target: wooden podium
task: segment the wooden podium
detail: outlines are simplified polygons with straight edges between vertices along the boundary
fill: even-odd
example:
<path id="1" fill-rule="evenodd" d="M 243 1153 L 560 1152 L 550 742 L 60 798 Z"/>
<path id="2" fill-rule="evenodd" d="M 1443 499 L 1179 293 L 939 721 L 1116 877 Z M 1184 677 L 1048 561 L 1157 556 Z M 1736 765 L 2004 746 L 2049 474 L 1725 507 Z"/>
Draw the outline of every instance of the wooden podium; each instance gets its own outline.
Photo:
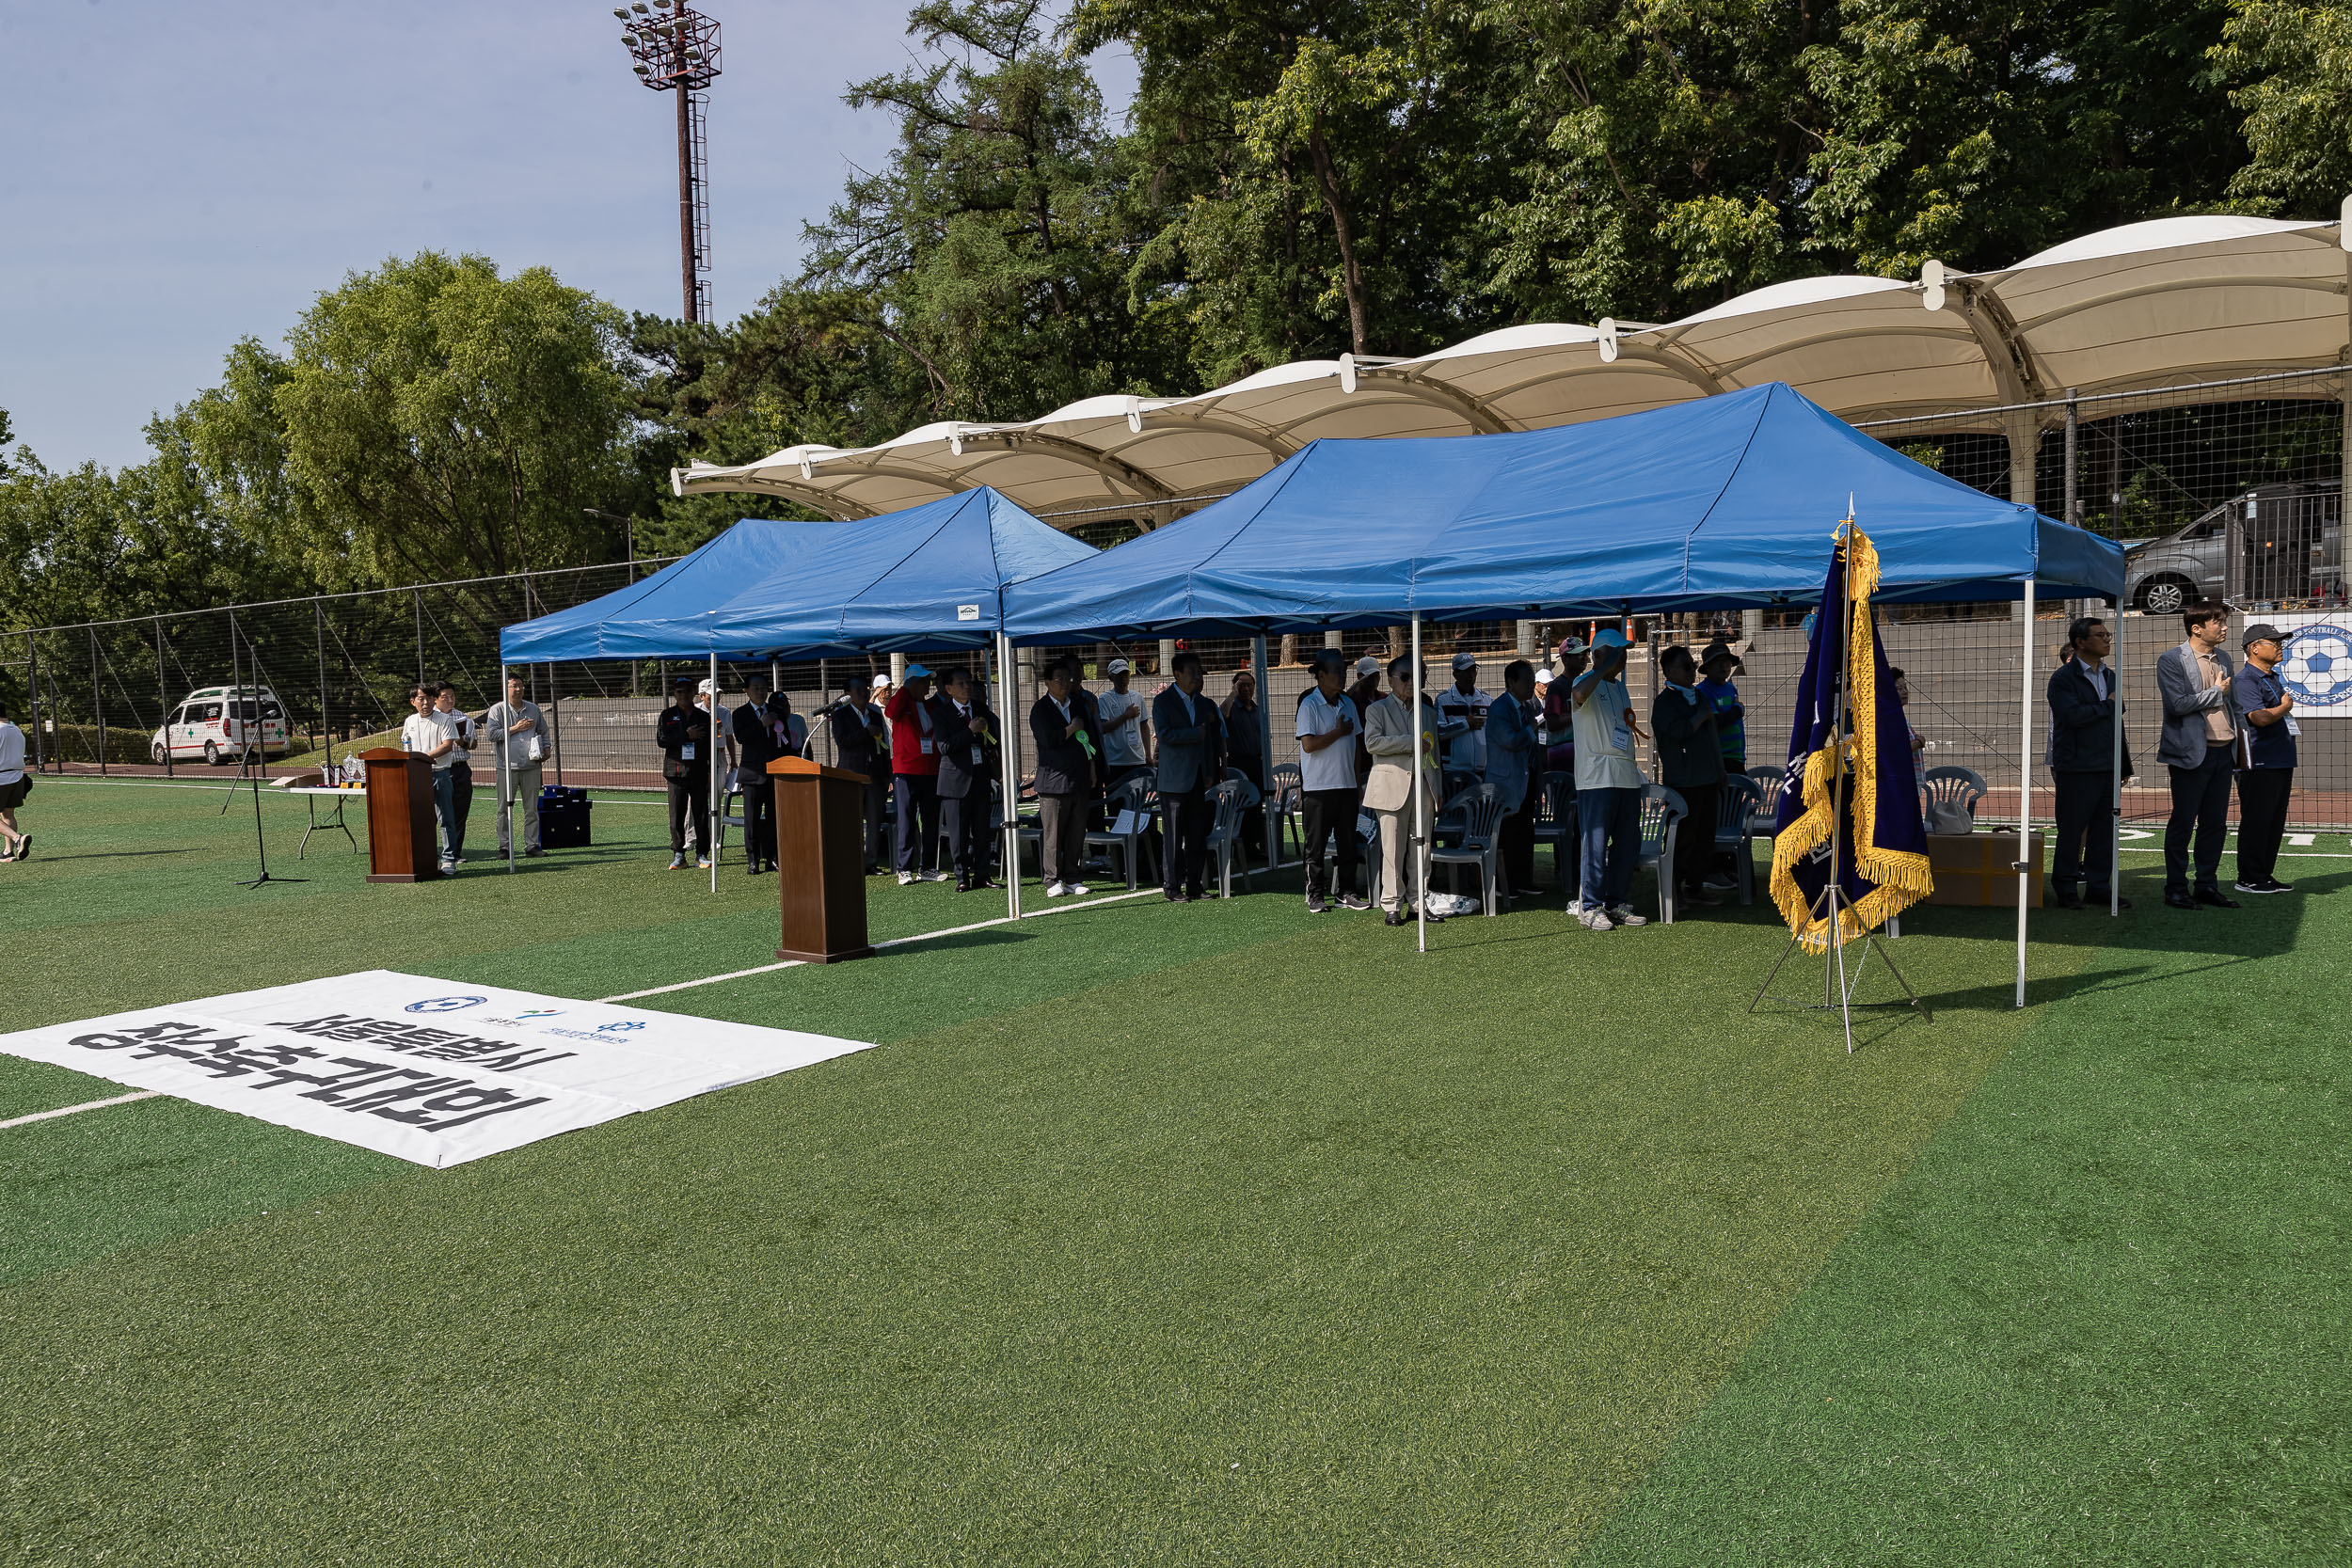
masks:
<path id="1" fill-rule="evenodd" d="M 864 798 L 866 776 L 787 756 L 771 762 L 766 768 L 773 782 L 782 928 L 781 958 L 828 963 L 870 956 L 866 905 Z"/>
<path id="2" fill-rule="evenodd" d="M 371 836 L 369 882 L 409 882 L 437 879 L 440 873 L 430 758 L 396 748 L 376 748 L 358 753 L 366 768 L 367 815 Z"/>

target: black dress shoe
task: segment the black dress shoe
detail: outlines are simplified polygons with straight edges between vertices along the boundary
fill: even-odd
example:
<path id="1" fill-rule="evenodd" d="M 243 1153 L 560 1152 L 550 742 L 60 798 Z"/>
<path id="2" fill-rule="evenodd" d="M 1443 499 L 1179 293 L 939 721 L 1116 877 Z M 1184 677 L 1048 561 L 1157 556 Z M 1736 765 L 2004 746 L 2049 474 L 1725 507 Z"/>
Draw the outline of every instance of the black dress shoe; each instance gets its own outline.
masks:
<path id="1" fill-rule="evenodd" d="M 2055 907 L 2067 910 L 2082 910 L 2085 906 L 2085 900 L 2080 895 L 2070 891 L 2058 893 L 2055 900 Z"/>
<path id="2" fill-rule="evenodd" d="M 2199 900 L 2185 894 L 2168 892 L 2165 895 L 2165 903 L 2169 908 L 2186 911 L 2195 911 L 2201 908 Z"/>
<path id="3" fill-rule="evenodd" d="M 1391 927 L 1399 927 L 1406 924 L 1406 919 L 1401 912 L 1390 911 L 1385 914 L 1385 924 Z"/>
<path id="4" fill-rule="evenodd" d="M 2195 902 L 2218 908 L 2236 909 L 2241 907 L 2238 902 L 2222 894 L 2217 889 L 2198 889 L 2194 895 Z"/>

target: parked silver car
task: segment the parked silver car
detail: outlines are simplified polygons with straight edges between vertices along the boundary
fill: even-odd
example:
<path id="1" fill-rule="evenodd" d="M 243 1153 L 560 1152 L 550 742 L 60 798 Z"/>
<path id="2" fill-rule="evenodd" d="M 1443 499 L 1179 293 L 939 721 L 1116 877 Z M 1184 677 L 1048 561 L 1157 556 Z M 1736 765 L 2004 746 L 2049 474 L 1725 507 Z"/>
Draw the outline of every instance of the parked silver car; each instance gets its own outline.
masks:
<path id="1" fill-rule="evenodd" d="M 2152 614 L 2171 614 L 2195 598 L 2220 599 L 2249 603 L 2342 602 L 2344 595 L 2342 549 L 2342 487 L 2340 482 L 2319 481 L 2258 486 L 2220 503 L 2174 534 L 2132 547 L 2126 557 L 2126 602 Z"/>

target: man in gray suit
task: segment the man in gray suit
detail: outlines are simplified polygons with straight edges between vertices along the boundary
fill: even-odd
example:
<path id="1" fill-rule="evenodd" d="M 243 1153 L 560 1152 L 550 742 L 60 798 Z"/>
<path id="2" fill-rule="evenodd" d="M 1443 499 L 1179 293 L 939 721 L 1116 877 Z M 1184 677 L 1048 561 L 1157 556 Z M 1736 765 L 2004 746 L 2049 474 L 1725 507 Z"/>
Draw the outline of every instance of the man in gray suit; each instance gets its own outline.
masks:
<path id="1" fill-rule="evenodd" d="M 1175 684 L 1159 691 L 1152 704 L 1151 725 L 1158 736 L 1158 792 L 1165 813 L 1162 859 L 1164 895 L 1168 901 L 1193 901 L 1202 897 L 1207 836 L 1212 814 L 1204 794 L 1219 778 L 1224 747 L 1221 713 L 1202 692 L 1204 668 L 1199 654 L 1187 650 L 1177 653 L 1168 666 Z"/>
<path id="2" fill-rule="evenodd" d="M 2220 603 L 2201 600 L 2184 610 L 2187 640 L 2158 657 L 2156 673 L 2164 708 L 2164 723 L 2157 756 L 2169 768 L 2172 803 L 2164 842 L 2167 907 L 2192 911 L 2201 906 L 2238 908 L 2218 887 L 2218 867 L 2225 843 L 2234 741 L 2239 721 L 2229 657 L 2222 646 L 2228 635 L 2228 608 Z M 2192 832 L 2194 835 L 2195 884 L 2190 881 Z"/>

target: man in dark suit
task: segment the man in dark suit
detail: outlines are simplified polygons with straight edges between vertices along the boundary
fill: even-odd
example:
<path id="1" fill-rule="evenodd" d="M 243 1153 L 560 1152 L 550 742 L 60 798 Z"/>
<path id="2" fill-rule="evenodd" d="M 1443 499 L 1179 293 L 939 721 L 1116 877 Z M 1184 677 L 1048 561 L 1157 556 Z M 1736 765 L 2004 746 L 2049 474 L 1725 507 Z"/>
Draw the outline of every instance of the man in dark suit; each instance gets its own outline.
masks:
<path id="1" fill-rule="evenodd" d="M 1035 789 L 1040 801 L 1041 867 L 1048 898 L 1087 893 L 1079 879 L 1089 802 L 1099 794 L 1102 779 L 1103 739 L 1089 705 L 1081 698 L 1071 663 L 1057 660 L 1046 667 L 1046 691 L 1033 705 L 1029 719 L 1036 754 Z"/>
<path id="2" fill-rule="evenodd" d="M 958 893 L 994 886 L 988 874 L 991 861 L 988 828 L 991 812 L 991 781 L 999 767 L 1000 743 L 997 719 L 974 693 L 968 671 L 952 667 L 941 673 L 941 694 L 932 700 L 939 749 L 938 795 Z"/>
<path id="3" fill-rule="evenodd" d="M 840 702 L 832 707 L 829 719 L 837 768 L 863 775 L 866 781 L 864 791 L 866 840 L 865 867 L 866 876 L 878 875 L 884 867 L 884 803 L 890 787 L 889 739 L 881 710 L 871 700 L 871 686 L 861 676 L 853 680 Z"/>
<path id="4" fill-rule="evenodd" d="M 738 759 L 737 786 L 742 797 L 746 859 L 749 875 L 775 869 L 776 837 L 773 782 L 766 773 L 767 765 L 780 755 L 766 710 L 770 684 L 765 676 L 753 675 L 746 682 L 746 700 L 728 716 Z"/>
<path id="5" fill-rule="evenodd" d="M 656 742 L 663 755 L 661 770 L 668 789 L 673 869 L 685 868 L 685 833 L 690 823 L 694 831 L 698 869 L 708 868 L 710 845 L 708 808 L 712 740 L 708 711 L 695 703 L 695 685 L 691 676 L 679 676 L 674 683 L 671 702 L 656 719 Z"/>
<path id="6" fill-rule="evenodd" d="M 1199 654 L 1187 650 L 1177 653 L 1169 664 L 1174 684 L 1159 692 L 1152 705 L 1152 726 L 1158 739 L 1158 790 L 1164 812 L 1163 893 L 1168 901 L 1189 901 L 1202 897 L 1206 843 L 1212 815 L 1204 795 L 1221 777 L 1225 747 L 1221 716 L 1216 705 L 1203 694 L 1204 668 Z"/>
<path id="7" fill-rule="evenodd" d="M 2082 617 L 2070 624 L 2068 657 L 2052 673 L 2045 690 L 2051 731 L 2049 760 L 2055 786 L 2055 840 L 2050 881 L 2058 909 L 2083 909 L 2086 883 L 2090 900 L 2107 905 L 2111 896 L 2116 800 L 2114 792 L 2119 705 L 2117 673 L 2106 661 L 2112 649 L 2112 631 L 2101 618 Z M 2127 746 L 2121 756 L 2123 778 L 2135 776 Z M 2130 908 L 2129 898 L 2121 898 L 2116 907 Z"/>

